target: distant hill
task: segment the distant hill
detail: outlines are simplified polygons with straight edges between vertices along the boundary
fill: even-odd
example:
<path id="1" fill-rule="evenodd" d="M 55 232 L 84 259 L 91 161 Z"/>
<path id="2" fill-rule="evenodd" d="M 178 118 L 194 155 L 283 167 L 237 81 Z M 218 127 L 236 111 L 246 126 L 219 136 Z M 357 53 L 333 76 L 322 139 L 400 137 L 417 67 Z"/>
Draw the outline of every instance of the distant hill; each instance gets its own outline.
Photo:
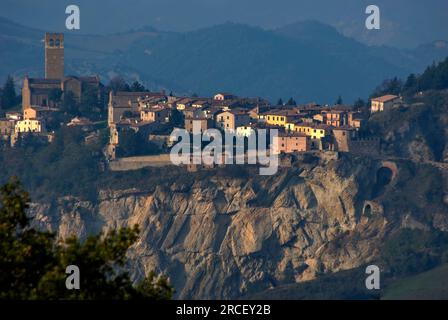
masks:
<path id="1" fill-rule="evenodd" d="M 230 23 L 184 33 L 163 32 L 150 28 L 125 33 L 102 36 L 79 35 L 71 32 L 66 35 L 66 73 L 78 74 L 99 73 L 104 82 L 118 73 L 129 79 L 137 79 L 152 89 L 166 88 L 179 93 L 197 93 L 201 95 L 210 95 L 217 91 L 224 90 L 243 96 L 262 96 L 273 100 L 292 97 L 301 102 L 317 101 L 323 103 L 333 103 L 340 94 L 346 103 L 368 95 L 377 83 L 392 76 L 404 76 L 412 72 L 421 72 L 423 67 L 448 55 L 448 46 L 442 46 L 442 42 L 413 50 L 401 50 L 385 47 L 369 47 L 340 34 L 333 27 L 313 21 L 306 21 L 271 30 Z M 10 73 L 20 78 L 25 74 L 34 76 L 43 74 L 43 50 L 42 45 L 43 31 L 25 27 L 0 17 L 0 63 L 0 80 Z"/>

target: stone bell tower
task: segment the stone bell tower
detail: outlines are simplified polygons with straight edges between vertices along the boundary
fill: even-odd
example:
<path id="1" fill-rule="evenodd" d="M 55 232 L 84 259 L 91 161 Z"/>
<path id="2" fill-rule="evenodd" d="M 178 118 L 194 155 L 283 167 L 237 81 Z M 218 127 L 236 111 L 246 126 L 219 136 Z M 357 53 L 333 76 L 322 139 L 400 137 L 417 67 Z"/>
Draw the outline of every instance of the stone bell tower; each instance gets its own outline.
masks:
<path id="1" fill-rule="evenodd" d="M 64 76 L 64 34 L 60 33 L 45 33 L 45 79 L 62 79 Z"/>

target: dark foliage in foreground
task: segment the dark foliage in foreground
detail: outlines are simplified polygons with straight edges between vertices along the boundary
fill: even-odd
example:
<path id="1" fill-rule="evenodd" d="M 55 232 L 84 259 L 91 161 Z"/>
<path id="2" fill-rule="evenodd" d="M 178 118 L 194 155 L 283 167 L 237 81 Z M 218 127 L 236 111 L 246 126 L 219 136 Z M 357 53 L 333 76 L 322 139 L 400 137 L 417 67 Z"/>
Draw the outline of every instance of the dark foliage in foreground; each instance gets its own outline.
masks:
<path id="1" fill-rule="evenodd" d="M 134 285 L 125 269 L 127 249 L 138 239 L 138 227 L 115 230 L 103 235 L 89 236 L 83 243 L 77 237 L 72 237 L 63 241 L 58 241 L 53 233 L 40 231 L 31 227 L 31 219 L 27 214 L 29 197 L 16 180 L 12 180 L 0 188 L 0 299 L 15 299 L 32 300 L 36 299 L 55 300 L 61 299 L 76 300 L 109 299 L 168 299 L 172 297 L 173 291 L 165 277 L 159 277 L 151 272 L 141 283 Z M 75 265 L 79 267 L 80 273 L 80 290 L 68 290 L 65 284 L 67 276 L 66 267 L 70 265 Z"/>

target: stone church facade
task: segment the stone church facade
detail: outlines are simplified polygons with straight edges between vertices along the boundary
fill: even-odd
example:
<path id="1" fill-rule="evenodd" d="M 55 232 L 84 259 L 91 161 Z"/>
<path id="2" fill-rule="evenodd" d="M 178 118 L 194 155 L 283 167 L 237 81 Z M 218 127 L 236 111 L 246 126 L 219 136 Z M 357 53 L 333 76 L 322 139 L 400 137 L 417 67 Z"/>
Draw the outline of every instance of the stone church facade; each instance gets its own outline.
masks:
<path id="1" fill-rule="evenodd" d="M 45 33 L 45 78 L 30 78 L 25 75 L 22 88 L 22 106 L 23 110 L 33 107 L 55 107 L 54 102 L 54 96 L 58 94 L 62 94 L 66 92 L 72 92 L 75 99 L 80 103 L 83 91 L 89 88 L 100 89 L 101 86 L 99 76 L 77 77 L 79 76 L 64 76 L 64 35 L 61 33 Z"/>

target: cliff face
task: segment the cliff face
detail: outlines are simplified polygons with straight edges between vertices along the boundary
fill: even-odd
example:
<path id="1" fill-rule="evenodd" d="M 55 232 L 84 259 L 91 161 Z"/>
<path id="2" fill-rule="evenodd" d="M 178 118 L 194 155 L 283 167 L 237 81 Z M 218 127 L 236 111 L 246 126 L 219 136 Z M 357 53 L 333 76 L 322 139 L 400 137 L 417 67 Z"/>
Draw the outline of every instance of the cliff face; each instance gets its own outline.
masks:
<path id="1" fill-rule="evenodd" d="M 206 177 L 200 176 L 187 183 L 180 178 L 178 182 L 169 185 L 162 181 L 151 190 L 105 190 L 100 192 L 96 204 L 71 197 L 61 198 L 51 204 L 34 204 L 31 209 L 41 227 L 57 232 L 63 238 L 74 233 L 82 237 L 105 229 L 139 224 L 141 229 L 140 239 L 130 250 L 132 275 L 137 279 L 152 270 L 168 274 L 175 289 L 177 298 L 235 298 L 282 284 L 313 279 L 321 274 L 352 268 L 368 262 L 377 256 L 379 246 L 389 229 L 398 227 L 397 218 L 388 217 L 381 204 L 381 196 L 389 186 L 378 187 L 378 173 L 381 163 L 363 159 L 327 160 L 317 159 L 291 168 L 282 168 L 277 175 L 269 177 L 249 173 L 249 178 L 215 176 L 212 170 Z M 413 219 L 408 217 L 408 223 L 413 223 Z"/>

